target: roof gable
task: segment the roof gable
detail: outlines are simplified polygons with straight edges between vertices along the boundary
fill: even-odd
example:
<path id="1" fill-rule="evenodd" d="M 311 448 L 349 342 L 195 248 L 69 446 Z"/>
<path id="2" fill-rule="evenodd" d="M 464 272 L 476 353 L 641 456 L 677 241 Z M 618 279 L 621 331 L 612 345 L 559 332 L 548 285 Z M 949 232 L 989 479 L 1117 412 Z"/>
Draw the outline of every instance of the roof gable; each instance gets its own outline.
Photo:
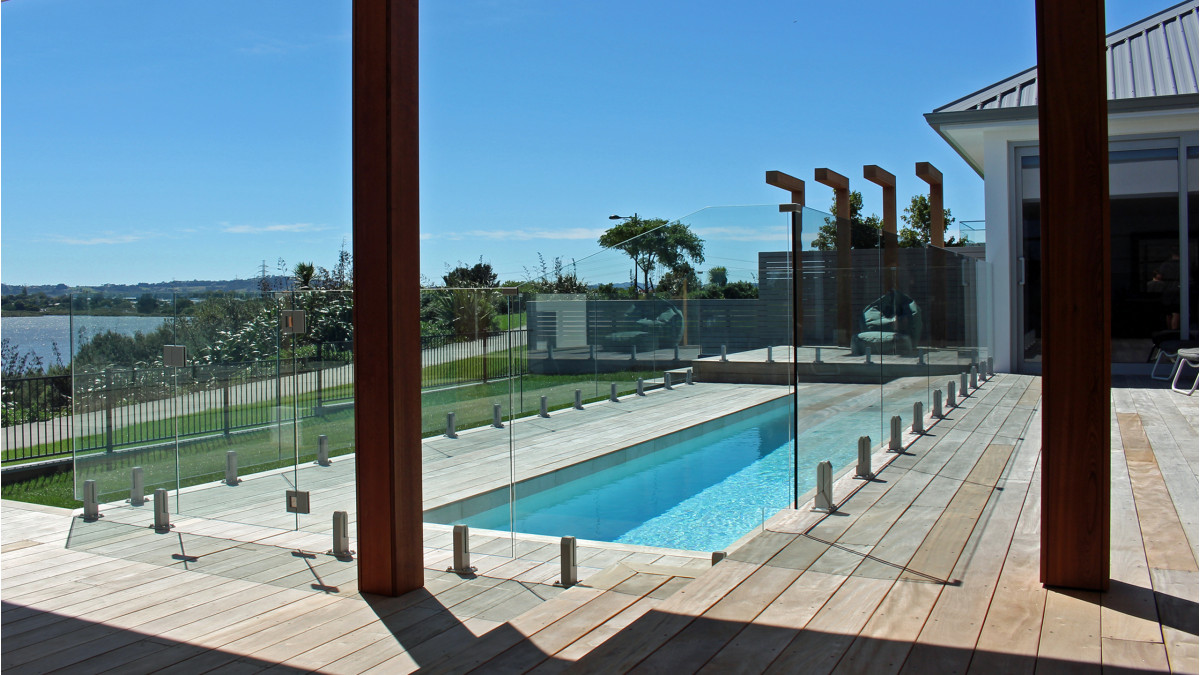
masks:
<path id="1" fill-rule="evenodd" d="M 1111 100 L 1197 94 L 1197 16 L 1200 11 L 1197 0 L 1188 0 L 1106 36 L 1108 97 Z M 1038 87 L 1036 66 L 934 110 L 934 114 L 1036 106 Z"/>

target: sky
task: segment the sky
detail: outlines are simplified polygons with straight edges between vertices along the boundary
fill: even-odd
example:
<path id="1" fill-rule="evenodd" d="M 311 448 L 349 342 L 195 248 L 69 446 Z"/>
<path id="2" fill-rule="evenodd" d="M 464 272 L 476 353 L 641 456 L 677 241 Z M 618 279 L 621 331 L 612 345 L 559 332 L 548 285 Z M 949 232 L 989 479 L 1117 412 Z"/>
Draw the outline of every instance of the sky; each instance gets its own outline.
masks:
<path id="1" fill-rule="evenodd" d="M 697 2 L 517 0 L 460 0 L 421 3 L 421 272 L 433 283 L 457 263 L 490 262 L 502 280 L 523 280 L 539 271 L 539 261 L 593 259 L 612 214 L 687 220 L 708 239 L 710 264 L 720 263 L 724 242 L 772 220 L 770 208 L 702 210 L 716 206 L 778 204 L 788 195 L 764 183 L 764 170 L 780 170 L 806 180 L 809 206 L 828 210 L 832 191 L 812 181 L 813 169 L 824 166 L 849 177 L 869 214 L 882 212 L 880 189 L 862 179 L 862 165 L 875 163 L 897 175 L 900 209 L 927 186 L 913 175 L 914 162 L 930 161 L 945 174 L 945 204 L 959 221 L 983 219 L 983 181 L 924 121 L 923 114 L 1036 64 L 1034 2 L 1010 2 Z M 350 3 L 344 0 L 167 2 L 144 0 L 17 0 L 0 5 L 0 279 L 3 283 L 85 285 L 256 277 L 264 262 L 270 271 L 304 261 L 332 267 L 341 246 L 351 247 Z M 1173 4 L 1128 0 L 1105 3 L 1110 32 Z"/>

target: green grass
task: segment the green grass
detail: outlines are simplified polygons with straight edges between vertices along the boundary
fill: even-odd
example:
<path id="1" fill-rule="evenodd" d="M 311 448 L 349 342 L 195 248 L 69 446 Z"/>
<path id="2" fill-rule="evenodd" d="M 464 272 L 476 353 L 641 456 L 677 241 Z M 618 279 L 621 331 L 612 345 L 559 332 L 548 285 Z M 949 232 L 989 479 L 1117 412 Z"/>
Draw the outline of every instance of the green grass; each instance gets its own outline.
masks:
<path id="1" fill-rule="evenodd" d="M 72 509 L 81 507 L 82 503 L 74 498 L 73 492 L 74 480 L 74 474 L 72 470 L 38 477 L 26 481 L 3 486 L 0 490 L 0 495 L 5 499 Z"/>
<path id="2" fill-rule="evenodd" d="M 501 314 L 496 317 L 496 322 L 498 329 L 504 331 L 525 326 L 526 322 L 526 312 L 519 312 L 521 313 Z"/>
<path id="3" fill-rule="evenodd" d="M 133 439 L 128 443 L 140 443 L 163 439 L 171 428 L 173 417 L 123 426 L 114 430 L 114 443 L 121 446 L 124 439 Z M 191 429 L 204 429 L 187 435 L 199 436 L 222 432 L 213 426 L 213 421 L 221 421 L 222 409 L 215 408 L 200 412 L 192 413 L 178 417 L 182 434 Z M 266 406 L 260 403 L 229 406 L 232 423 L 248 426 L 270 424 L 273 406 Z M 3 459 L 5 466 L 44 460 L 52 457 L 58 446 L 49 444 L 40 444 L 23 448 L 4 450 Z M 294 403 L 302 412 L 317 405 L 316 392 L 305 392 L 296 397 L 286 396 L 281 399 L 282 407 L 290 409 Z M 353 385 L 348 384 L 322 388 L 322 399 L 327 402 L 349 400 L 353 395 Z M 100 448 L 105 445 L 105 437 L 103 433 L 79 436 L 75 447 Z"/>
<path id="4" fill-rule="evenodd" d="M 180 439 L 178 451 L 170 440 L 111 453 L 99 449 L 78 456 L 74 465 L 83 480 L 96 479 L 100 501 L 119 500 L 128 494 L 130 468 L 142 466 L 147 495 L 156 487 L 175 488 L 177 460 L 181 487 L 223 479 L 226 451 L 235 450 L 238 454 L 239 472 L 244 475 L 292 465 L 295 461 L 290 420 L 285 420 L 280 434 L 267 418 L 260 427 L 234 432 L 227 440 L 220 431 Z M 492 424 L 492 404 L 501 403 L 505 420 L 538 413 L 541 396 L 547 396 L 550 411 L 573 406 L 575 389 L 581 389 L 584 403 L 608 399 L 610 383 L 617 382 L 620 396 L 635 391 L 637 378 L 653 374 L 645 371 L 625 371 L 603 374 L 537 375 L 425 390 L 422 394 L 422 433 L 425 438 L 444 434 L 447 413 L 455 412 L 458 431 Z M 300 463 L 315 462 L 317 436 L 324 433 L 330 440 L 331 456 L 354 452 L 354 406 L 329 408 L 323 416 L 301 418 L 298 422 L 301 439 Z M 81 505 L 74 497 L 74 472 L 68 471 L 3 487 L 4 498 L 76 509 Z M 449 380 L 448 371 L 480 365 L 483 355 L 463 360 L 455 366 L 444 364 L 423 369 L 423 385 Z M 353 396 L 352 384 L 323 389 L 325 400 Z M 508 353 L 488 354 L 489 368 L 500 374 L 507 367 Z M 297 396 L 296 405 L 306 410 L 316 404 L 315 391 Z M 145 426 L 171 424 L 171 419 L 137 425 L 129 431 L 146 433 Z M 180 420 L 218 415 L 219 411 L 186 415 Z M 248 404 L 230 409 L 248 412 L 257 406 Z M 90 436 L 83 441 L 100 442 L 100 436 Z M 292 406 L 292 397 L 285 397 L 284 406 Z"/>
<path id="5" fill-rule="evenodd" d="M 486 358 L 487 370 L 490 378 L 507 377 L 510 371 L 510 351 L 506 350 L 466 358 L 422 367 L 422 388 L 438 387 L 453 384 L 457 384 L 469 379 L 479 379 L 484 371 L 484 363 Z M 517 371 L 526 359 L 527 346 L 522 345 L 511 349 L 511 367 Z"/>
<path id="6" fill-rule="evenodd" d="M 644 371 L 622 371 L 597 375 L 589 374 L 565 375 L 527 375 L 521 378 L 422 392 L 422 430 L 425 437 L 437 436 L 445 433 L 447 413 L 454 412 L 456 416 L 456 427 L 460 430 L 492 424 L 492 405 L 499 402 L 503 407 L 503 418 L 527 416 L 539 412 L 541 395 L 547 396 L 549 410 L 556 410 L 574 406 L 574 389 L 581 389 L 584 403 L 608 399 L 611 382 L 617 382 L 619 395 L 631 394 L 636 388 L 636 378 L 649 375 Z"/>
<path id="7" fill-rule="evenodd" d="M 226 451 L 237 451 L 239 473 L 245 475 L 293 465 L 295 460 L 293 427 L 286 423 L 281 429 L 273 426 L 232 434 L 227 441 L 221 434 L 180 442 L 177 452 L 173 443 L 167 443 L 109 453 L 100 451 L 78 456 L 74 465 L 82 480 L 92 479 L 97 481 L 97 491 L 101 501 L 110 501 L 126 495 L 129 489 L 130 469 L 136 466 L 142 467 L 146 493 L 151 493 L 156 487 L 174 488 L 176 484 L 176 460 L 181 486 L 185 487 L 222 479 L 224 475 Z M 299 456 L 301 464 L 315 461 L 318 435 L 327 435 L 332 456 L 354 451 L 354 417 L 352 408 L 348 407 L 341 410 L 301 420 L 296 429 L 300 443 Z"/>

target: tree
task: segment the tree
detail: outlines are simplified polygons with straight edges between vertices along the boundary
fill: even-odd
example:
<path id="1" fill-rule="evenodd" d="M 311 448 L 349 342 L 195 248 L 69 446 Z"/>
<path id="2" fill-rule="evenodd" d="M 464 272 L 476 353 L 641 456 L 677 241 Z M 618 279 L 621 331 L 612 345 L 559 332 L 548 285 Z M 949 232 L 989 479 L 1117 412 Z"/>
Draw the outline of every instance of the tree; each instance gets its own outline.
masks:
<path id="1" fill-rule="evenodd" d="M 136 309 L 139 314 L 149 314 L 158 308 L 158 302 L 152 294 L 146 293 L 140 296 L 136 303 Z"/>
<path id="2" fill-rule="evenodd" d="M 478 263 L 470 267 L 460 262 L 458 266 L 448 271 L 443 277 L 445 288 L 495 288 L 498 284 L 498 278 L 490 263 L 484 263 L 481 255 Z"/>
<path id="3" fill-rule="evenodd" d="M 723 266 L 717 266 L 709 269 L 707 274 L 709 284 L 719 287 L 723 287 L 728 284 L 727 268 Z"/>
<path id="4" fill-rule="evenodd" d="M 496 302 L 499 292 L 457 288 L 451 288 L 434 294 L 431 308 L 441 328 L 449 332 L 455 341 L 477 340 L 496 329 Z"/>
<path id="5" fill-rule="evenodd" d="M 540 252 L 536 254 L 539 260 L 537 269 L 531 270 L 525 267 L 525 273 L 528 278 L 526 282 L 517 285 L 532 292 L 552 294 L 575 294 L 586 293 L 588 289 L 587 285 L 583 280 L 579 279 L 573 265 L 571 270 L 567 272 L 567 267 L 561 257 L 555 257 L 551 265 L 547 265 L 544 257 Z"/>
<path id="6" fill-rule="evenodd" d="M 312 288 L 312 281 L 316 271 L 313 263 L 298 262 L 293 271 L 293 276 L 297 289 L 302 290 L 308 290 Z"/>
<path id="7" fill-rule="evenodd" d="M 643 279 L 642 290 L 648 293 L 652 289 L 651 275 L 660 263 L 670 271 L 680 273 L 689 262 L 699 264 L 704 262 L 704 241 L 686 225 L 678 221 L 670 222 L 664 219 L 643 219 L 635 215 L 615 225 L 602 234 L 598 241 L 601 246 L 621 250 L 631 257 L 637 269 L 642 272 Z M 638 291 L 636 273 L 633 279 L 635 296 Z"/>
<path id="8" fill-rule="evenodd" d="M 722 297 L 726 299 L 754 299 L 758 297 L 758 289 L 757 285 L 749 281 L 738 281 L 727 285 L 722 290 Z"/>
<path id="9" fill-rule="evenodd" d="M 312 283 L 312 287 L 327 290 L 349 290 L 353 287 L 352 282 L 353 270 L 352 257 L 346 246 L 347 241 L 343 240 L 337 255 L 337 261 L 332 269 L 328 269 L 322 266 L 317 267 Z"/>
<path id="10" fill-rule="evenodd" d="M 851 249 L 879 248 L 882 228 L 882 220 L 876 213 L 866 217 L 862 217 L 862 193 L 858 191 L 851 191 L 849 197 L 851 216 Z M 836 215 L 825 219 L 825 224 L 819 227 L 818 235 L 811 243 L 811 247 L 824 251 L 831 251 L 837 249 L 837 224 Z M 829 211 L 836 214 L 836 195 Z"/>
<path id="11" fill-rule="evenodd" d="M 931 220 L 930 207 L 927 196 L 922 193 L 912 196 L 909 206 L 905 208 L 901 219 L 908 225 L 900 230 L 899 237 L 899 246 L 904 247 L 919 247 L 928 245 L 931 240 Z M 957 241 L 952 236 L 944 242 L 946 246 L 963 246 L 970 243 L 965 237 Z M 949 209 L 944 209 L 945 229 L 949 229 L 950 225 L 955 221 Z"/>
<path id="12" fill-rule="evenodd" d="M 685 290 L 694 295 L 702 290 L 702 285 L 694 267 L 685 262 L 681 266 L 666 273 L 659 279 L 656 285 L 656 290 L 661 293 L 665 293 L 670 297 L 683 297 Z"/>

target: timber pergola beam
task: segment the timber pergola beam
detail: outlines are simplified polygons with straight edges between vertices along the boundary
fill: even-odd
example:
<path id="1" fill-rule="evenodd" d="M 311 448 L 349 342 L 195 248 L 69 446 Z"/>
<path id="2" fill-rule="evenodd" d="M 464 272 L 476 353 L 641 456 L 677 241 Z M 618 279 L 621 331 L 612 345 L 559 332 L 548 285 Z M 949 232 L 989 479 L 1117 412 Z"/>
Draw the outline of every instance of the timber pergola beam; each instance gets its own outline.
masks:
<path id="1" fill-rule="evenodd" d="M 848 178 L 827 168 L 817 168 L 814 172 L 814 180 L 834 190 L 835 200 L 837 265 L 836 279 L 837 317 L 837 345 L 842 346 L 850 346 L 853 323 L 851 312 L 851 260 L 852 231 L 849 183 Z"/>
<path id="2" fill-rule="evenodd" d="M 881 187 L 883 194 L 883 228 L 884 252 L 883 263 L 885 270 L 884 291 L 896 288 L 899 265 L 898 256 L 896 179 L 894 175 L 876 165 L 864 165 L 863 170 L 864 179 Z"/>
<path id="3" fill-rule="evenodd" d="M 803 342 L 803 292 L 802 277 L 803 267 L 802 252 L 803 248 L 802 229 L 802 213 L 794 210 L 791 213 L 791 236 L 792 240 L 791 261 L 792 289 L 793 347 L 798 348 Z M 781 171 L 766 171 L 765 180 L 767 184 L 790 192 L 791 204 L 800 207 L 805 205 L 805 182 Z M 793 365 L 798 364 L 799 360 L 797 354 L 793 353 Z"/>
<path id="4" fill-rule="evenodd" d="M 1041 580 L 1045 585 L 1103 591 L 1109 587 L 1111 470 L 1111 261 L 1105 16 L 1103 0 L 1036 0 L 1041 215 L 1043 356 L 1042 377 Z"/>
<path id="5" fill-rule="evenodd" d="M 802 180 L 780 171 L 765 171 L 765 180 L 767 184 L 790 192 L 791 203 L 801 206 L 805 206 L 805 182 Z"/>
<path id="6" fill-rule="evenodd" d="M 929 162 L 917 162 L 915 166 L 915 175 L 929 185 L 930 233 L 930 244 L 938 248 L 945 248 L 945 233 L 943 185 L 943 174 Z"/>

